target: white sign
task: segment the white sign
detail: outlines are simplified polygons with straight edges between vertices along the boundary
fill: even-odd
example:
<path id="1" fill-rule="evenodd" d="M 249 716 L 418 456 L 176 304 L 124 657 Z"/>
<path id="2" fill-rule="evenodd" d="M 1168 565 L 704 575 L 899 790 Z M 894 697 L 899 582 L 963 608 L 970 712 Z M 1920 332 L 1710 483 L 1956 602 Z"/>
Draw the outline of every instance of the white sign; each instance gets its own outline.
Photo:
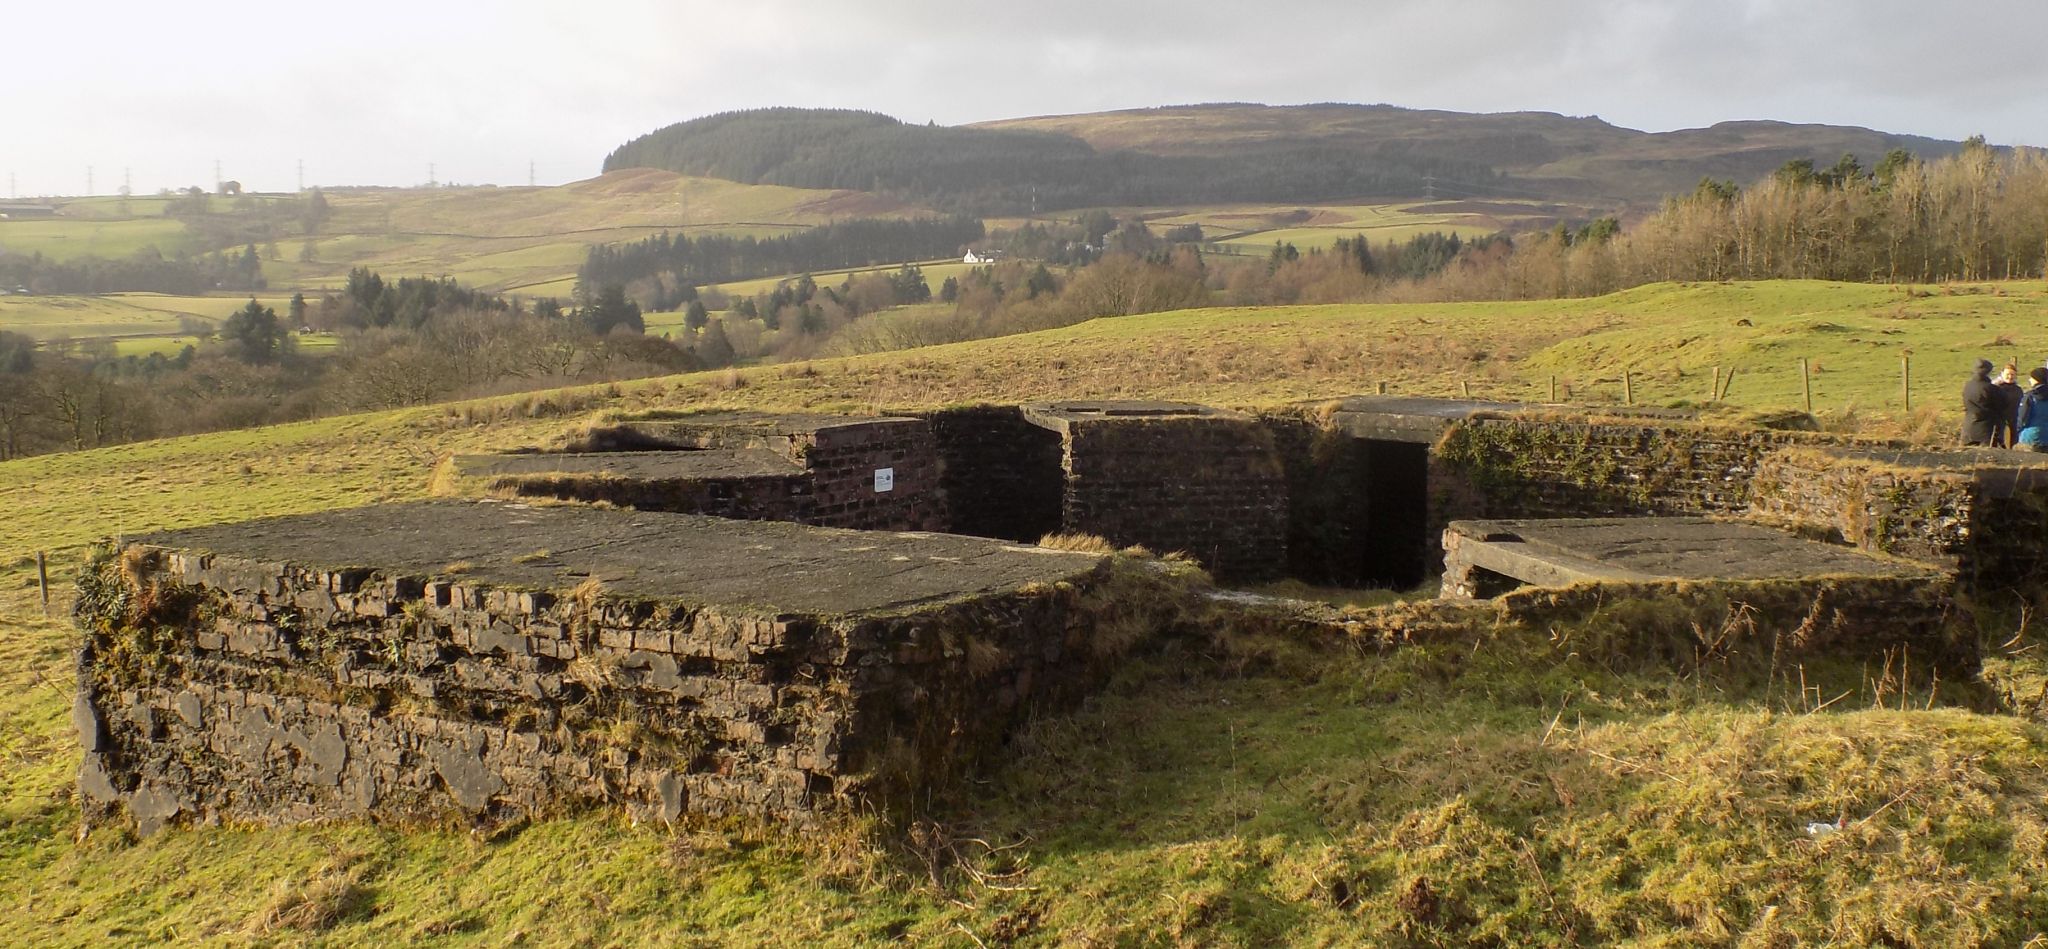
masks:
<path id="1" fill-rule="evenodd" d="M 879 493 L 889 492 L 893 490 L 894 480 L 894 468 L 881 468 L 874 471 L 874 492 Z"/>

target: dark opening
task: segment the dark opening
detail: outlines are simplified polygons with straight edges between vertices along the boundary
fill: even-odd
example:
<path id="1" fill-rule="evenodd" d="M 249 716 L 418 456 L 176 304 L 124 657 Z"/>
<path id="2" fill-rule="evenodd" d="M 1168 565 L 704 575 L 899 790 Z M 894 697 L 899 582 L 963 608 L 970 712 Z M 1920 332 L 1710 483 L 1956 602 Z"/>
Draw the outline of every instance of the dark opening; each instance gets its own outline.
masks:
<path id="1" fill-rule="evenodd" d="M 1431 571 L 1425 555 L 1432 549 L 1428 535 L 1430 519 L 1428 491 L 1428 448 L 1427 444 L 1379 440 L 1365 440 L 1362 487 L 1365 503 L 1365 528 L 1361 542 L 1360 574 L 1369 584 L 1404 590 L 1418 585 Z"/>
<path id="2" fill-rule="evenodd" d="M 1029 423 L 1017 406 L 983 406 L 936 412 L 929 417 L 943 464 L 943 482 L 954 533 L 1031 543 L 1061 528 L 1065 480 L 1061 434 Z"/>
<path id="3" fill-rule="evenodd" d="M 1526 585 L 1517 579 L 1483 567 L 1473 566 L 1468 568 L 1467 579 L 1471 595 L 1475 599 L 1491 599 L 1512 591 Z"/>

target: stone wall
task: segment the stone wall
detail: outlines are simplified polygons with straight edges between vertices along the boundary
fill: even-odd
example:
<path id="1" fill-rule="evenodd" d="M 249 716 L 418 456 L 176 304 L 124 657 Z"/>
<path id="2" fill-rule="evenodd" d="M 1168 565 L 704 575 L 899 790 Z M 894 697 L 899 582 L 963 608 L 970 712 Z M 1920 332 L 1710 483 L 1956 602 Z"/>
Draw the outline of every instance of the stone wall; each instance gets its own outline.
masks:
<path id="1" fill-rule="evenodd" d="M 1017 406 L 970 406 L 936 411 L 928 415 L 942 463 L 942 485 L 951 511 L 951 532 L 1030 543 L 1060 530 L 1064 484 L 1062 440 L 1059 434 L 1031 424 Z"/>
<path id="2" fill-rule="evenodd" d="M 197 550 L 136 546 L 93 567 L 82 587 L 77 721 L 87 752 L 79 783 L 92 820 L 131 819 L 145 833 L 172 821 L 296 821 L 356 817 L 409 821 L 459 814 L 483 821 L 613 803 L 646 817 L 747 814 L 804 822 L 826 812 L 903 806 L 918 796 L 942 792 L 1036 707 L 1059 704 L 1089 687 L 1104 668 L 1094 634 L 1102 612 L 1157 579 L 1079 554 L 1081 570 L 1060 583 L 1037 583 L 919 608 L 834 616 L 797 614 L 773 607 L 684 605 L 676 600 L 579 588 L 536 590 L 453 576 L 264 562 Z"/>
<path id="3" fill-rule="evenodd" d="M 2037 596 L 2048 585 L 2048 468 L 2030 457 L 1996 452 L 1876 452 L 1829 449 L 1790 449 L 1767 456 L 1760 464 L 1751 495 L 1751 516 L 1822 538 L 1870 550 L 1941 565 L 1957 571 L 1963 589 L 1973 594 L 2012 592 Z"/>
<path id="4" fill-rule="evenodd" d="M 1470 518 L 1584 517 L 1744 513 L 1749 507 L 1750 483 L 1765 456 L 1784 447 L 1849 444 L 1847 440 L 1817 433 L 1746 428 L 1714 424 L 1620 418 L 1517 416 L 1478 416 L 1452 425 L 1432 453 L 1432 492 L 1440 521 Z"/>
<path id="5" fill-rule="evenodd" d="M 1160 417 L 1117 417 L 1072 421 L 1064 434 L 1066 471 L 1062 523 L 1066 531 L 1100 536 L 1120 545 L 1141 545 L 1160 553 L 1184 552 L 1227 579 L 1263 579 L 1282 575 L 1287 568 L 1288 502 L 1286 475 L 1270 433 L 1249 417 L 1192 415 Z"/>
<path id="6" fill-rule="evenodd" d="M 1494 598 L 1501 619 L 1534 631 L 1573 626 L 1588 650 L 1626 655 L 1632 660 L 1664 659 L 1680 665 L 1743 653 L 1775 664 L 1785 658 L 1821 654 L 1881 656 L 1889 649 L 1907 649 L 1915 663 L 1927 663 L 1956 678 L 1967 678 L 1977 671 L 1981 657 L 1973 626 L 1959 619 L 1953 580 L 1939 577 L 1897 576 L 1748 580 L 1689 580 L 1583 583 L 1561 588 L 1522 588 Z"/>

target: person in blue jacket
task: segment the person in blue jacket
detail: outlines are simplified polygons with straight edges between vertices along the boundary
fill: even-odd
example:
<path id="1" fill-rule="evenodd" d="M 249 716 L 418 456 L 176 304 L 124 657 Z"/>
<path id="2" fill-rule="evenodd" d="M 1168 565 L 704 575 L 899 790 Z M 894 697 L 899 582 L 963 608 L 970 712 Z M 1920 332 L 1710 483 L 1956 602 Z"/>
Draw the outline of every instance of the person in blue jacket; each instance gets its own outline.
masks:
<path id="1" fill-rule="evenodd" d="M 2031 388 L 2022 395 L 2016 414 L 2014 448 L 2039 452 L 2048 450 L 2048 368 L 2036 368 L 2030 371 Z"/>

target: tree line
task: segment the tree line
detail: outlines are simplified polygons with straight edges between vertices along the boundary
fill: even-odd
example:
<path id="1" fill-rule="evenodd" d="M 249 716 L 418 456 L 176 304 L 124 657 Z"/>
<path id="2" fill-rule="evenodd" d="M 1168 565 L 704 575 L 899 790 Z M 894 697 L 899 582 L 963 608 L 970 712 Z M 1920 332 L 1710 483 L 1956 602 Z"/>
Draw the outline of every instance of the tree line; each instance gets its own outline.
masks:
<path id="1" fill-rule="evenodd" d="M 627 287 L 652 310 L 672 310 L 685 303 L 696 286 L 776 275 L 842 269 L 899 261 L 950 257 L 986 235 L 982 221 L 967 216 L 899 219 L 864 218 L 835 222 L 794 233 L 765 238 L 713 234 L 696 237 L 663 233 L 640 241 L 591 247 L 578 274 L 578 295 L 591 296 L 610 286 Z"/>
<path id="2" fill-rule="evenodd" d="M 124 258 L 81 257 L 62 261 L 49 258 L 38 252 L 24 255 L 0 253 L 0 288 L 23 287 L 36 294 L 98 294 L 124 292 L 152 292 L 179 295 L 199 295 L 218 289 L 243 290 L 262 289 L 267 285 L 262 270 L 262 260 L 253 243 L 238 251 L 219 251 L 201 255 L 166 258 L 150 247 Z"/>
<path id="3" fill-rule="evenodd" d="M 311 299 L 296 294 L 284 315 L 255 300 L 228 317 L 211 336 L 174 354 L 119 355 L 112 339 L 44 345 L 22 334 L 0 331 L 0 460 L 45 452 L 86 449 L 136 440 L 299 420 L 317 416 L 683 371 L 703 365 L 689 349 L 642 333 L 638 308 L 615 291 L 584 306 L 566 309 L 558 301 L 509 299 L 433 278 L 387 279 L 360 269 L 344 289 Z M 298 351 L 292 328 L 310 324 L 333 328 L 341 338 L 331 355 Z"/>

